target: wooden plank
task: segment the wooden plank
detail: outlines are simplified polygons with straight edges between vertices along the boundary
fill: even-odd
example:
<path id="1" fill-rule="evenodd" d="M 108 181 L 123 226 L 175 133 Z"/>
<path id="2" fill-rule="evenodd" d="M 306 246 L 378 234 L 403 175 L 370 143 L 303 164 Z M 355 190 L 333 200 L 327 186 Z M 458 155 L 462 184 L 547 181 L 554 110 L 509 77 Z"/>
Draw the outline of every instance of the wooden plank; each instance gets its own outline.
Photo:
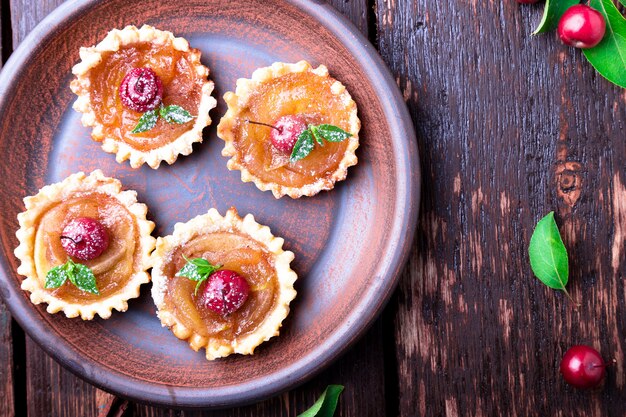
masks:
<path id="1" fill-rule="evenodd" d="M 26 340 L 28 417 L 49 416 L 68 417 L 85 416 L 97 416 L 97 411 L 95 399 L 96 388 L 67 371 L 41 350 L 36 343 L 27 336 Z"/>
<path id="2" fill-rule="evenodd" d="M 513 1 L 478 2 L 413 0 L 376 2 L 379 50 L 392 70 L 407 101 L 416 126 L 423 167 L 422 210 L 414 255 L 402 280 L 395 314 L 401 417 L 434 415 L 457 416 L 615 416 L 624 414 L 624 378 L 623 362 L 625 345 L 624 240 L 626 229 L 626 195 L 624 126 L 626 94 L 597 75 L 578 50 L 563 47 L 553 34 L 530 37 L 530 33 L 540 18 L 541 6 L 521 6 Z M 546 288 L 531 275 L 526 247 L 537 219 L 555 209 L 571 260 L 569 292 L 582 304 L 578 308 L 561 293 Z M 582 393 L 567 386 L 558 373 L 558 364 L 568 346 L 581 343 L 597 346 L 606 359 L 617 358 L 617 366 L 610 369 L 603 389 Z"/>
<path id="3" fill-rule="evenodd" d="M 12 322 L 11 317 L 6 308 L 4 302 L 0 300 L 0 416 L 5 416 L 9 417 L 15 415 L 14 392 L 13 381 L 14 383 L 13 372 L 13 354 L 11 328 Z"/>
<path id="4" fill-rule="evenodd" d="M 32 29 L 45 17 L 57 7 L 65 1 L 63 0 L 39 0 L 35 1 L 25 0 L 10 0 L 11 21 L 13 41 L 13 48 L 15 49 Z"/>
<path id="5" fill-rule="evenodd" d="M 327 2 L 337 9 L 342 14 L 350 20 L 359 30 L 363 34 L 367 37 L 370 36 L 368 29 L 369 19 L 369 14 L 373 13 L 373 9 L 369 7 L 367 0 L 331 0 Z"/>

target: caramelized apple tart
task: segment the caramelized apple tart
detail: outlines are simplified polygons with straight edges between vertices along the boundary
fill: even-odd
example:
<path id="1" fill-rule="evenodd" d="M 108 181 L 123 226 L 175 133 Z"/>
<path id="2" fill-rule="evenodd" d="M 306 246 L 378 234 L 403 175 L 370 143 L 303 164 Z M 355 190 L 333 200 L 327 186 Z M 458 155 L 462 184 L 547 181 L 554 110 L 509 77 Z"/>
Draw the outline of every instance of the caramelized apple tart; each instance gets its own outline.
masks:
<path id="1" fill-rule="evenodd" d="M 260 190 L 271 190 L 276 199 L 286 195 L 295 198 L 314 195 L 323 190 L 331 190 L 336 182 L 346 178 L 347 168 L 357 163 L 355 152 L 359 145 L 358 135 L 360 128 L 356 105 L 345 87 L 338 81 L 331 77 L 324 65 L 314 68 L 304 60 L 295 64 L 275 63 L 271 66 L 255 70 L 250 79 L 238 79 L 235 92 L 228 92 L 223 96 L 229 108 L 218 125 L 218 136 L 226 142 L 221 155 L 230 157 L 226 167 L 231 170 L 240 170 L 243 182 L 253 181 Z"/>
<path id="2" fill-rule="evenodd" d="M 289 304 L 296 295 L 293 285 L 297 277 L 290 264 L 294 257 L 293 253 L 282 249 L 283 239 L 272 235 L 269 227 L 258 224 L 252 215 L 248 214 L 242 219 L 234 208 L 229 209 L 223 218 L 213 207 L 206 214 L 198 216 L 185 223 L 176 224 L 172 235 L 158 238 L 155 251 L 152 256 L 152 295 L 158 310 L 157 314 L 164 326 L 168 326 L 178 338 L 188 341 L 191 348 L 197 351 L 202 348 L 206 348 L 206 358 L 210 360 L 227 356 L 232 353 L 251 354 L 258 345 L 279 334 L 279 328 L 289 312 Z"/>
<path id="3" fill-rule="evenodd" d="M 162 161 L 172 164 L 179 155 L 191 154 L 193 143 L 202 141 L 202 129 L 211 123 L 209 111 L 216 106 L 216 101 L 211 95 L 215 84 L 207 79 L 210 70 L 200 63 L 200 51 L 190 47 L 187 41 L 168 32 L 146 25 L 139 29 L 134 26 L 128 26 L 121 30 L 113 29 L 97 46 L 80 48 L 81 62 L 74 66 L 72 71 L 76 77 L 71 83 L 71 90 L 78 95 L 73 108 L 83 114 L 81 119 L 83 126 L 92 127 L 91 137 L 98 142 L 102 142 L 102 150 L 116 154 L 116 160 L 120 163 L 129 159 L 132 167 L 136 168 L 145 163 L 156 170 Z"/>
<path id="4" fill-rule="evenodd" d="M 149 256 L 155 246 L 155 240 L 151 235 L 155 223 L 146 220 L 147 206 L 137 202 L 136 192 L 130 190 L 122 191 L 121 182 L 105 176 L 97 169 L 88 176 L 81 172 L 71 175 L 59 183 L 44 186 L 36 195 L 24 198 L 26 210 L 18 215 L 19 227 L 17 234 L 20 243 L 14 253 L 21 262 L 16 272 L 26 277 L 21 284 L 22 289 L 30 292 L 30 299 L 35 304 L 46 303 L 48 313 L 64 312 L 67 317 L 79 317 L 89 321 L 96 314 L 105 319 L 111 316 L 111 310 L 126 311 L 128 300 L 139 296 L 140 285 L 150 281 L 150 276 L 146 271 L 149 267 Z"/>

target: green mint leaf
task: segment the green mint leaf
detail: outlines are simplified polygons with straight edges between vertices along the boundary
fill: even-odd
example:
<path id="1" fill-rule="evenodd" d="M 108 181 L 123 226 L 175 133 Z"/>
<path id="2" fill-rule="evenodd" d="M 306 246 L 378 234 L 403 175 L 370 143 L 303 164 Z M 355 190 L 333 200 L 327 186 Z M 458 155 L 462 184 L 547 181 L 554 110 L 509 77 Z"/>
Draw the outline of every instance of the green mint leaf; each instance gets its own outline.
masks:
<path id="1" fill-rule="evenodd" d="M 207 268 L 211 267 L 211 264 L 206 260 L 202 258 L 195 258 L 190 260 L 186 258 L 185 259 L 186 261 L 191 263 L 199 268 Z"/>
<path id="2" fill-rule="evenodd" d="M 339 397 L 344 388 L 342 385 L 329 385 L 312 407 L 297 416 L 298 417 L 332 417 L 335 412 Z"/>
<path id="3" fill-rule="evenodd" d="M 68 278 L 65 269 L 65 265 L 60 265 L 50 269 L 46 275 L 45 288 L 57 288 L 63 285 Z"/>
<path id="4" fill-rule="evenodd" d="M 95 276 L 92 271 L 88 266 L 82 264 L 78 264 L 74 263 L 72 272 L 74 277 L 73 283 L 79 289 L 93 294 L 100 295 L 99 291 L 97 287 L 96 280 Z"/>
<path id="5" fill-rule="evenodd" d="M 200 272 L 198 267 L 192 263 L 188 261 L 181 270 L 176 273 L 176 277 L 177 276 L 185 277 L 194 281 L 201 281 L 206 278 Z"/>
<path id="6" fill-rule="evenodd" d="M 150 130 L 155 127 L 159 117 L 156 110 L 151 110 L 146 112 L 142 115 L 134 129 L 130 132 L 134 134 L 141 133 Z"/>
<path id="7" fill-rule="evenodd" d="M 556 223 L 554 219 L 554 212 L 551 212 L 538 222 L 530 240 L 529 249 L 529 257 L 532 270 L 536 277 L 546 285 L 551 288 L 564 291 L 567 294 L 565 287 L 568 281 L 569 268 L 568 263 L 568 255 L 562 240 Z"/>
<path id="8" fill-rule="evenodd" d="M 320 146 L 323 146 L 323 139 L 319 131 L 319 127 L 314 125 L 310 125 L 309 128 L 311 130 L 312 134 L 316 141 Z"/>
<path id="9" fill-rule="evenodd" d="M 75 263 L 70 259 L 69 259 L 64 266 L 65 271 L 68 278 L 71 283 L 75 286 L 76 286 L 76 278 L 74 268 Z"/>
<path id="10" fill-rule="evenodd" d="M 626 0 L 619 0 L 621 4 L 625 7 L 626 7 Z"/>
<path id="11" fill-rule="evenodd" d="M 615 5 L 612 0 L 590 0 L 589 6 L 599 11 L 604 17 L 606 24 L 606 31 L 604 37 L 600 43 L 594 47 L 583 50 L 584 55 L 594 68 L 605 78 L 609 81 L 623 88 L 626 88 L 626 19 L 620 12 Z M 626 0 L 621 0 L 622 4 L 626 5 Z"/>
<path id="12" fill-rule="evenodd" d="M 328 124 L 324 124 L 317 126 L 319 133 L 326 141 L 333 142 L 340 142 L 352 136 L 351 134 L 336 126 Z"/>
<path id="13" fill-rule="evenodd" d="M 533 33 L 533 35 L 550 31 L 556 29 L 560 19 L 567 9 L 576 4 L 580 4 L 580 0 L 546 0 L 543 16 L 538 26 Z"/>
<path id="14" fill-rule="evenodd" d="M 221 265 L 214 266 L 204 259 L 198 258 L 188 259 L 183 254 L 183 258 L 187 261 L 181 270 L 176 273 L 176 276 L 184 277 L 197 282 L 194 294 L 196 294 L 201 284 L 214 272 L 220 269 Z"/>
<path id="15" fill-rule="evenodd" d="M 78 263 L 73 262 L 70 258 L 66 263 L 53 268 L 47 273 L 46 277 L 45 288 L 57 288 L 64 284 L 67 279 L 78 288 L 84 291 L 99 295 L 99 292 L 97 288 L 96 279 L 92 271 L 88 266 Z"/>
<path id="16" fill-rule="evenodd" d="M 292 163 L 304 158 L 311 152 L 314 146 L 314 141 L 313 136 L 310 129 L 305 129 L 299 136 L 297 141 L 294 146 L 290 159 Z"/>
<path id="17" fill-rule="evenodd" d="M 176 105 L 169 105 L 167 106 L 161 106 L 159 110 L 160 116 L 169 123 L 182 124 L 188 122 L 194 118 L 190 113 L 180 106 Z"/>

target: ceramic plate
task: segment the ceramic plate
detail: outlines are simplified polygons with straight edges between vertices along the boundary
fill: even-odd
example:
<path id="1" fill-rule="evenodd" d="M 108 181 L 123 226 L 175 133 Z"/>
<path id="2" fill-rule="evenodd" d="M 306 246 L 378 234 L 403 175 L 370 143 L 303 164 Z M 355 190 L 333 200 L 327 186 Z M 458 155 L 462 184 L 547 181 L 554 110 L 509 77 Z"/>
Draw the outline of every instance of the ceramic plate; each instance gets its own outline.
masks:
<path id="1" fill-rule="evenodd" d="M 392 77 L 370 44 L 354 27 L 323 2 L 258 0 L 248 1 L 113 0 L 109 1 L 68 1 L 47 17 L 16 50 L 0 75 L 0 153 L 4 160 L 0 167 L 1 213 L 0 291 L 12 313 L 28 334 L 65 367 L 101 388 L 134 400 L 172 406 L 197 407 L 230 406 L 259 400 L 296 386 L 329 364 L 361 336 L 378 315 L 394 289 L 410 248 L 418 214 L 420 173 L 413 128 L 404 103 Z M 143 286 L 140 299 L 131 300 L 127 313 L 115 312 L 110 319 L 87 322 L 46 313 L 44 306 L 33 306 L 21 288 L 13 250 L 16 246 L 17 213 L 23 210 L 22 198 L 77 171 L 89 172 L 97 168 L 121 180 L 125 188 L 138 190 L 139 200 L 149 205 L 149 217 L 156 223 L 155 236 L 170 234 L 174 225 L 215 207 L 222 213 L 234 205 L 242 215 L 251 212 L 260 223 L 270 226 L 275 235 L 285 237 L 285 248 L 297 254 L 292 266 L 299 276 L 296 286 L 298 295 L 278 337 L 260 346 L 253 356 L 234 356 L 211 362 L 205 360 L 203 351 L 196 353 L 159 324 L 150 295 L 150 285 Z M 202 62 L 210 68 L 219 104 L 211 113 L 214 123 L 204 131 L 204 143 L 195 145 L 193 154 L 153 171 L 147 166 L 134 170 L 100 149 L 71 107 L 75 97 L 70 91 L 71 67 L 79 60 L 78 47 L 96 44 L 110 29 L 146 23 L 184 37 L 202 52 Z M 239 171 L 228 172 L 215 127 L 225 109 L 222 94 L 234 88 L 237 77 L 249 77 L 254 69 L 277 61 L 294 62 L 302 59 L 327 65 L 332 75 L 347 86 L 358 106 L 362 126 L 358 165 L 349 169 L 348 178 L 333 189 L 310 198 L 276 200 L 269 192 L 261 192 L 251 183 L 241 183 Z"/>

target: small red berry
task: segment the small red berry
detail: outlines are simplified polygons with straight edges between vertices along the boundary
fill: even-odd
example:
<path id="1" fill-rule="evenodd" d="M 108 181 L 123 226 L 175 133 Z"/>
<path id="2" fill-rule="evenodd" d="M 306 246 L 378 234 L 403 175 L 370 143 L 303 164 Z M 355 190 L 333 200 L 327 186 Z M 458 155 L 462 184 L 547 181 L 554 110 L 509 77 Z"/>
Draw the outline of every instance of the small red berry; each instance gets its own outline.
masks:
<path id="1" fill-rule="evenodd" d="M 605 35 L 606 25 L 604 18 L 600 12 L 584 4 L 571 6 L 562 16 L 558 25 L 558 34 L 563 43 L 569 46 L 573 46 L 579 48 L 591 48 L 597 45 Z"/>
<path id="2" fill-rule="evenodd" d="M 307 124 L 302 117 L 293 115 L 287 115 L 279 118 L 274 124 L 273 129 L 271 129 L 270 137 L 274 147 L 283 152 L 291 154 L 300 134 L 307 128 Z"/>
<path id="3" fill-rule="evenodd" d="M 125 107 L 138 112 L 144 112 L 155 109 L 161 103 L 163 91 L 162 81 L 151 68 L 133 68 L 125 76 L 119 88 L 120 98 Z"/>
<path id="4" fill-rule="evenodd" d="M 600 383 L 604 376 L 606 365 L 598 351 L 591 347 L 583 345 L 577 345 L 569 349 L 564 356 L 560 365 L 560 371 L 568 384 L 580 389 L 587 389 L 595 387 Z"/>
<path id="5" fill-rule="evenodd" d="M 228 270 L 219 270 L 210 275 L 200 296 L 200 303 L 214 312 L 223 316 L 233 313 L 241 307 L 247 299 L 249 292 L 249 286 L 246 280 L 234 271 Z"/>
<path id="6" fill-rule="evenodd" d="M 109 238 L 106 230 L 102 224 L 93 218 L 76 218 L 71 221 L 64 227 L 61 238 L 61 242 L 62 246 L 68 255 L 81 260 L 91 260 L 101 255 L 107 248 L 109 244 Z"/>

